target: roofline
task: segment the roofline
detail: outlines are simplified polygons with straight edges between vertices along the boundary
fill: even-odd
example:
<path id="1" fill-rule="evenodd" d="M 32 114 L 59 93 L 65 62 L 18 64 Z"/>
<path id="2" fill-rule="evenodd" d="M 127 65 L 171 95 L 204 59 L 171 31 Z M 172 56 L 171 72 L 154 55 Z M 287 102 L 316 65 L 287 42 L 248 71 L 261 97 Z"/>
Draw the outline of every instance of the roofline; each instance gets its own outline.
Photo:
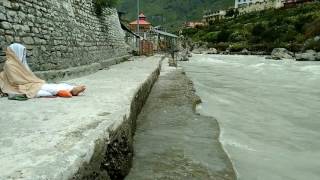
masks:
<path id="1" fill-rule="evenodd" d="M 178 38 L 178 36 L 177 35 L 162 31 L 154 29 L 153 30 L 154 32 L 158 34 L 165 35 L 163 36 L 168 36 L 174 38 Z"/>
<path id="2" fill-rule="evenodd" d="M 122 29 L 128 32 L 136 37 L 141 38 L 142 38 L 142 37 L 133 32 L 126 26 L 121 22 L 120 21 L 121 27 Z"/>

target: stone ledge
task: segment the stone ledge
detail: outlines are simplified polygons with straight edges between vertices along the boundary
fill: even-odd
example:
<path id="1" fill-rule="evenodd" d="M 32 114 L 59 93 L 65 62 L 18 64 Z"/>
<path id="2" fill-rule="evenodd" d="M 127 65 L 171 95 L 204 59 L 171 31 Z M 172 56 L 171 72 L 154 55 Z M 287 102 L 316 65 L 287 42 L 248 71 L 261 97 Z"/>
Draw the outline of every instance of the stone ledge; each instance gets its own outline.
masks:
<path id="1" fill-rule="evenodd" d="M 107 68 L 112 65 L 118 64 L 122 62 L 127 61 L 131 56 L 132 55 L 128 55 L 124 56 L 110 59 L 96 63 L 91 64 L 89 65 L 85 65 L 77 67 L 68 68 L 68 69 L 57 70 L 43 71 L 39 71 L 35 72 L 36 75 L 42 79 L 43 79 L 50 82 L 61 80 L 65 80 L 77 77 L 79 77 L 91 74 L 100 70 L 103 69 Z"/>
<path id="2" fill-rule="evenodd" d="M 9 101 L 5 98 L 0 99 L 0 143 L 0 179 L 55 179 L 59 180 L 68 179 L 86 179 L 95 178 L 112 179 L 125 176 L 130 166 L 132 151 L 132 136 L 135 125 L 135 120 L 144 103 L 153 84 L 158 76 L 160 69 L 161 56 L 156 56 L 123 63 L 84 77 L 67 81 L 76 84 L 86 84 L 88 88 L 85 95 L 68 99 L 59 98 L 49 99 L 45 98 L 33 99 L 24 102 L 16 101 Z"/>

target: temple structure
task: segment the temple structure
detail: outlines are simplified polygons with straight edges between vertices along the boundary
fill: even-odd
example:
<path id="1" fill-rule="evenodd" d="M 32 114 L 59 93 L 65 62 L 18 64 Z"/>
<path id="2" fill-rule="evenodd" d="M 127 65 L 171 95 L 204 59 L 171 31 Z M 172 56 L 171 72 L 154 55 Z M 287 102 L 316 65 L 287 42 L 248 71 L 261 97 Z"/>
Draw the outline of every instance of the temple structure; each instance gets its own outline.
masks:
<path id="1" fill-rule="evenodd" d="M 140 13 L 139 17 L 139 21 L 136 20 L 130 23 L 129 22 L 129 27 L 131 31 L 136 32 L 137 32 L 137 27 L 139 23 L 139 32 L 146 32 L 150 31 L 151 27 L 152 27 L 151 23 L 146 20 L 146 16 L 142 13 Z"/>

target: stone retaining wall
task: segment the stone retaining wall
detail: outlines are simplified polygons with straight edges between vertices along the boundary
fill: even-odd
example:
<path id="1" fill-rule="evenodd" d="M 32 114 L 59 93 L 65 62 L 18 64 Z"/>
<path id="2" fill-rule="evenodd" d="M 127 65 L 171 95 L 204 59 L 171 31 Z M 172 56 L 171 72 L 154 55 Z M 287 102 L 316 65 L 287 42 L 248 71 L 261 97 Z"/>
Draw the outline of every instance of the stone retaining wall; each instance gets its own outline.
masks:
<path id="1" fill-rule="evenodd" d="M 0 69 L 4 61 L 4 51 L 8 45 L 14 42 L 18 42 L 27 46 L 28 61 L 33 71 L 38 71 L 61 70 L 84 65 L 89 65 L 117 57 L 123 56 L 127 54 L 126 45 L 124 39 L 124 33 L 121 28 L 116 9 L 106 9 L 102 16 L 97 16 L 93 5 L 92 0 L 52 0 L 48 1 L 30 0 L 0 0 Z"/>

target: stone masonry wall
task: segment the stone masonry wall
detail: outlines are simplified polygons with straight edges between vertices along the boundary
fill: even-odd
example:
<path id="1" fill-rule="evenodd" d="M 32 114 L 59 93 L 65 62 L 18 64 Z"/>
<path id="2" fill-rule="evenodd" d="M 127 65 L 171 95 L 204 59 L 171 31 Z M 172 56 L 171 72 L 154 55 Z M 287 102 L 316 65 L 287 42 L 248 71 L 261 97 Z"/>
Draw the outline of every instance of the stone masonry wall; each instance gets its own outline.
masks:
<path id="1" fill-rule="evenodd" d="M 125 35 L 121 28 L 116 9 L 106 9 L 102 16 L 98 17 L 95 12 L 92 0 L 0 0 L 0 69 L 3 64 L 5 55 L 4 51 L 8 45 L 14 42 L 18 42 L 24 44 L 27 48 L 27 58 L 32 70 L 37 71 L 60 70 L 78 66 L 87 65 L 98 62 L 125 55 L 127 54 L 126 45 L 124 39 Z"/>

